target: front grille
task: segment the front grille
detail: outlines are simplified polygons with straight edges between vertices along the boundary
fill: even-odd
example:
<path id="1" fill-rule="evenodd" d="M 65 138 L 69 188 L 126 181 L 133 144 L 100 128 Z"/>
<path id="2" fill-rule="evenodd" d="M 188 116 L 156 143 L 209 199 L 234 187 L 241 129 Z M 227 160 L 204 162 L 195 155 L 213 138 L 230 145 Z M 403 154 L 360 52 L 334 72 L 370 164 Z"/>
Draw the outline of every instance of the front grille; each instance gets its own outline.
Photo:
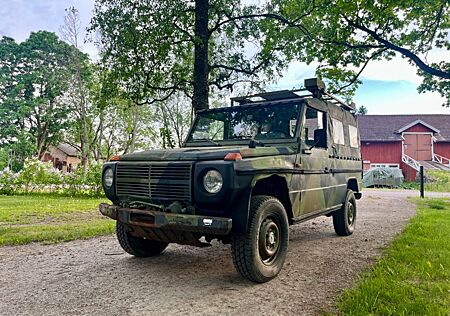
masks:
<path id="1" fill-rule="evenodd" d="M 191 184 L 192 164 L 186 163 L 153 163 L 149 164 L 137 163 L 124 163 L 122 162 L 117 164 L 116 183 L 116 192 L 119 197 L 123 197 L 128 196 L 149 199 L 156 202 L 175 201 L 180 201 L 191 202 Z"/>

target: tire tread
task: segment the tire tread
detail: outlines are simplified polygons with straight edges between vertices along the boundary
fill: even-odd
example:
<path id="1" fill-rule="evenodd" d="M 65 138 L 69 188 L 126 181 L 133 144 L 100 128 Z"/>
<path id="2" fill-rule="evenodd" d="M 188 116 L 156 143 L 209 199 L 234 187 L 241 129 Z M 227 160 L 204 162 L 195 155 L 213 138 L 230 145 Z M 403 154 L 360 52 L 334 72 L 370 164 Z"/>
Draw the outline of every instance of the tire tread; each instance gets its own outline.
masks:
<path id="1" fill-rule="evenodd" d="M 249 232 L 254 231 L 257 229 L 256 225 L 258 224 L 256 219 L 258 215 L 258 211 L 262 204 L 273 200 L 278 202 L 278 200 L 272 196 L 262 195 L 252 197 L 249 215 L 249 224 L 250 226 L 247 233 L 240 235 L 232 236 L 231 246 L 233 263 L 237 271 L 245 278 L 251 281 L 260 283 L 268 281 L 265 277 L 256 271 L 252 266 L 252 237 Z"/>

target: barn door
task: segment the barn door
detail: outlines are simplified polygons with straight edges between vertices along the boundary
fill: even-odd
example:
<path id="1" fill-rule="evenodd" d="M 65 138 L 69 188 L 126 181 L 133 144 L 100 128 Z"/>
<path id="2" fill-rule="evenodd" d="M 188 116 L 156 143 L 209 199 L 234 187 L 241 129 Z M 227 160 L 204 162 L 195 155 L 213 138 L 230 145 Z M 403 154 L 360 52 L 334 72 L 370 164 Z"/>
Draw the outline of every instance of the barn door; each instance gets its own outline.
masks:
<path id="1" fill-rule="evenodd" d="M 433 137 L 429 134 L 417 134 L 417 160 L 422 161 L 431 161 L 432 159 L 432 141 L 431 137 Z"/>
<path id="2" fill-rule="evenodd" d="M 405 140 L 404 143 L 404 153 L 414 159 L 420 161 L 432 161 L 432 135 L 428 134 L 404 134 L 403 136 Z"/>

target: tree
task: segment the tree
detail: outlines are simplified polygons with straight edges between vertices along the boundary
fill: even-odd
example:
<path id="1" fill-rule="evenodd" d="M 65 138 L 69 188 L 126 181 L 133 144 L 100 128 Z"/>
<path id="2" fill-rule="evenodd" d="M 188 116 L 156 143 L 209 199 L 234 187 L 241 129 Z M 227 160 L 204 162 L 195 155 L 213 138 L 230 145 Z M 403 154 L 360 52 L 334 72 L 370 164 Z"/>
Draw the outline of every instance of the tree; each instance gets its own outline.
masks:
<path id="1" fill-rule="evenodd" d="M 149 0 L 145 2 L 117 0 L 97 1 L 92 30 L 97 30 L 102 34 L 103 60 L 109 69 L 114 69 L 112 82 L 126 87 L 136 102 L 148 104 L 171 96 L 175 91 L 180 90 L 193 97 L 193 107 L 197 110 L 207 107 L 209 87 L 232 89 L 237 82 L 246 81 L 254 82 L 257 74 L 265 73 L 271 78 L 292 59 L 309 63 L 318 62 L 317 75 L 327 80 L 331 91 L 351 98 L 360 82 L 359 77 L 370 61 L 385 59 L 390 60 L 398 53 L 416 67 L 425 80 L 418 91 L 438 91 L 449 100 L 450 82 L 449 62 L 444 61 L 426 63 L 427 52 L 435 48 L 449 51 L 448 31 L 449 27 L 449 3 L 445 0 L 414 1 L 410 0 L 373 1 L 325 0 L 306 1 L 290 0 L 269 1 L 260 5 L 244 5 L 239 1 L 213 0 L 199 0 L 188 2 L 174 0 L 166 1 Z M 255 52 L 254 56 L 248 57 L 248 52 Z"/>
<path id="2" fill-rule="evenodd" d="M 366 115 L 368 112 L 367 108 L 363 105 L 362 105 L 359 107 L 358 108 L 356 112 L 356 115 Z"/>
<path id="3" fill-rule="evenodd" d="M 61 137 L 62 132 L 69 126 L 68 114 L 70 110 L 63 101 L 63 95 L 67 90 L 71 72 L 68 62 L 72 53 L 73 48 L 59 39 L 54 33 L 40 31 L 31 34 L 24 42 L 17 44 L 13 39 L 4 37 L 0 41 L 0 146 L 14 147 L 15 155 L 23 159 L 30 152 L 42 158 L 49 145 L 57 143 Z"/>
<path id="4" fill-rule="evenodd" d="M 101 34 L 99 43 L 103 49 L 101 54 L 104 65 L 110 72 L 110 82 L 121 87 L 123 93 L 137 104 L 150 104 L 170 98 L 175 92 L 180 91 L 191 97 L 194 111 L 208 108 L 210 86 L 214 89 L 232 89 L 238 83 L 247 83 L 256 84 L 265 81 L 267 77 L 257 77 L 258 74 L 272 75 L 281 68 L 276 55 L 259 49 L 258 41 L 263 35 L 260 31 L 258 19 L 244 18 L 257 10 L 256 6 L 243 4 L 239 1 L 219 0 L 204 0 L 188 1 L 172 0 L 164 1 L 150 0 L 146 1 L 130 0 L 104 0 L 96 2 L 91 31 L 97 31 Z"/>
<path id="5" fill-rule="evenodd" d="M 410 0 L 370 1 L 356 0 L 317 0 L 313 1 L 277 0 L 267 7 L 272 18 L 266 19 L 264 45 L 268 50 L 275 45 L 285 45 L 284 55 L 291 59 L 295 59 L 309 63 L 316 61 L 320 63 L 317 71 L 320 76 L 331 80 L 331 89 L 338 93 L 350 89 L 350 93 L 354 92 L 359 77 L 369 62 L 384 59 L 389 60 L 398 54 L 417 67 L 419 75 L 424 76 L 424 83 L 420 86 L 419 91 L 431 90 L 440 92 L 447 100 L 449 106 L 450 88 L 450 63 L 444 60 L 432 63 L 427 62 L 427 55 L 433 48 L 447 51 L 446 57 L 450 55 L 449 29 L 450 25 L 450 3 L 445 0 L 416 1 Z"/>
<path id="6" fill-rule="evenodd" d="M 177 147 L 181 147 L 192 123 L 192 114 L 191 107 L 189 104 L 189 100 L 180 93 L 176 93 L 173 97 L 164 102 L 160 102 L 157 106 L 156 115 L 156 120 L 163 123 L 160 128 L 160 132 L 162 140 L 162 147 L 164 148 L 168 147 L 172 148 Z"/>
<path id="7" fill-rule="evenodd" d="M 88 82 L 90 74 L 89 71 L 89 60 L 87 56 L 80 51 L 81 22 L 78 10 L 74 7 L 66 8 L 66 15 L 64 19 L 64 24 L 61 26 L 60 31 L 64 39 L 76 49 L 71 50 L 72 54 L 70 57 L 70 65 L 73 69 L 74 74 L 73 79 L 73 83 L 70 90 L 70 95 L 74 104 L 73 109 L 78 116 L 74 122 L 78 129 L 81 157 L 81 162 L 83 169 L 83 173 L 86 174 L 90 152 L 90 147 L 88 122 L 89 118 L 87 113 L 89 104 L 88 103 Z"/>

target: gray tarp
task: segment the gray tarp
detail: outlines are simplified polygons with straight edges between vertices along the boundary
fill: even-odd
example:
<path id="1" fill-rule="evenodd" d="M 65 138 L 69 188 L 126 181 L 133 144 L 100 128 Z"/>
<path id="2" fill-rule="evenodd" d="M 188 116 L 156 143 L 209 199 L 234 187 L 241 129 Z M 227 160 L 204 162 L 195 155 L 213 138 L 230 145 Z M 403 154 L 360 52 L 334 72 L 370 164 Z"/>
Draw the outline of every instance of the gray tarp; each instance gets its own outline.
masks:
<path id="1" fill-rule="evenodd" d="M 395 168 L 380 167 L 376 168 L 373 168 L 364 173 L 362 182 L 364 187 L 379 186 L 383 186 L 396 187 L 400 186 L 403 182 L 404 177 L 403 176 L 401 169 Z"/>

